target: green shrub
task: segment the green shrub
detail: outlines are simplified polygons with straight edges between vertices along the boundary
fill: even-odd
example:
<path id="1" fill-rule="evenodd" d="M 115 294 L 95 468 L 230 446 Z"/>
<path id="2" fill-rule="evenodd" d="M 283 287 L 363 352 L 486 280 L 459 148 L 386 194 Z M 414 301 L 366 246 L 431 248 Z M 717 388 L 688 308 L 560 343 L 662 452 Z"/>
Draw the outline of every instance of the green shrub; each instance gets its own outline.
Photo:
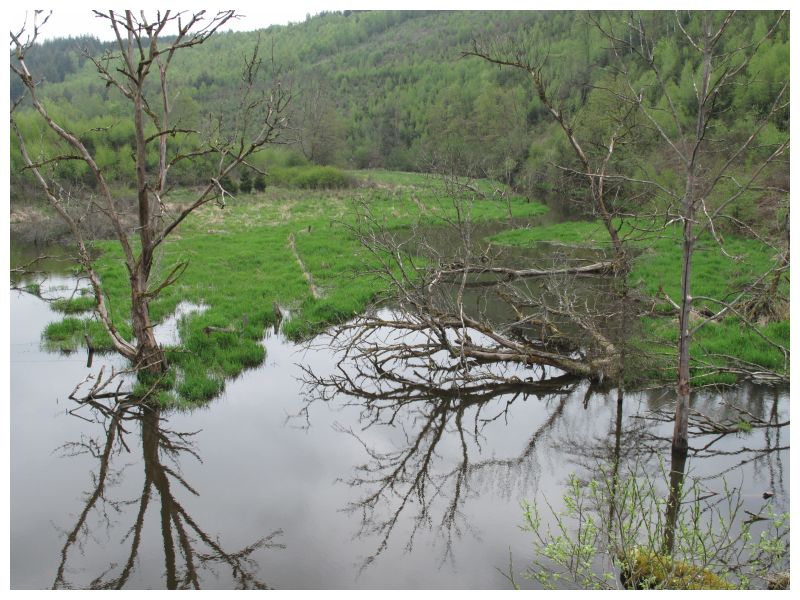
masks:
<path id="1" fill-rule="evenodd" d="M 327 166 L 321 167 L 310 167 L 305 169 L 298 174 L 297 181 L 297 186 L 301 188 L 310 189 L 326 189 L 350 187 L 352 183 L 349 177 L 342 171 L 333 167 Z"/>
<path id="2" fill-rule="evenodd" d="M 255 178 L 253 184 L 254 189 L 259 192 L 264 192 L 266 188 L 266 179 L 264 175 L 259 173 Z"/>
<path id="3" fill-rule="evenodd" d="M 343 171 L 334 167 L 326 166 L 308 165 L 282 168 L 274 168 L 270 174 L 273 185 L 305 189 L 331 189 L 353 187 L 354 179 Z"/>
<path id="4" fill-rule="evenodd" d="M 283 158 L 283 165 L 287 167 L 296 167 L 308 165 L 308 161 L 301 153 L 294 151 L 284 153 Z"/>
<path id="5" fill-rule="evenodd" d="M 253 188 L 253 178 L 251 173 L 249 169 L 244 169 L 241 175 L 239 183 L 239 191 L 243 193 L 250 193 Z"/>
<path id="6" fill-rule="evenodd" d="M 523 529 L 530 534 L 535 553 L 523 576 L 549 588 L 616 589 L 621 584 L 628 589 L 751 589 L 759 583 L 778 586 L 777 575 L 784 572 L 789 560 L 789 514 L 776 514 L 768 500 L 756 511 L 765 521 L 758 536 L 753 529 L 753 520 L 742 520 L 742 497 L 739 489 L 725 486 L 723 498 L 711 499 L 702 480 L 684 474 L 682 481 L 674 481 L 672 468 L 661 462 L 659 466 L 637 462 L 624 469 L 613 463 L 597 464 L 593 478 L 586 482 L 571 474 L 560 508 L 553 498 L 538 502 L 523 502 L 525 524 Z M 671 514 L 663 492 L 663 484 L 670 484 L 670 495 L 678 509 Z M 514 583 L 514 571 L 509 571 L 506 576 Z M 666 546 L 667 536 L 673 538 L 672 546 Z M 545 506 L 548 514 L 543 516 L 540 506 Z"/>

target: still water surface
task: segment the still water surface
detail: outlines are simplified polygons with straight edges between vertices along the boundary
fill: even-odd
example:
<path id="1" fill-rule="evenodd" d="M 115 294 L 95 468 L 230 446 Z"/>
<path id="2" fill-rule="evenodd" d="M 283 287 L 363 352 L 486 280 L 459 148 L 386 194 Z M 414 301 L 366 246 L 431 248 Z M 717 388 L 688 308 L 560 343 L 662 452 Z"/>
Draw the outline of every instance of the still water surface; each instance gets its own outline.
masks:
<path id="1" fill-rule="evenodd" d="M 531 557 L 531 535 L 522 531 L 522 499 L 546 499 L 557 507 L 570 473 L 591 477 L 597 460 L 614 452 L 618 405 L 616 391 L 587 395 L 586 383 L 566 382 L 559 392 L 526 396 L 502 393 L 465 406 L 420 401 L 399 404 L 393 423 L 368 426 L 371 415 L 360 398 L 337 397 L 322 403 L 302 382 L 302 365 L 318 373 L 331 372 L 334 361 L 329 349 L 296 346 L 271 330 L 265 337 L 266 363 L 227 383 L 224 394 L 204 407 L 186 412 L 127 411 L 120 420 L 105 419 L 67 399 L 74 386 L 104 364 L 120 364 L 115 358 L 96 358 L 90 370 L 82 353 L 66 355 L 44 351 L 40 339 L 44 324 L 60 318 L 47 303 L 29 294 L 11 291 L 11 588 L 163 587 L 388 588 L 508 588 L 509 556 L 518 574 Z M 689 458 L 688 472 L 708 477 L 704 485 L 719 493 L 726 484 L 742 489 L 745 510 L 758 510 L 764 490 L 773 492 L 776 511 L 789 511 L 789 427 L 778 432 L 762 430 L 720 438 L 707 450 Z M 668 460 L 669 427 L 638 418 L 652 410 L 671 406 L 671 390 L 626 395 L 622 407 L 621 459 Z M 745 386 L 724 395 L 699 394 L 694 406 L 714 416 L 726 413 L 722 400 L 737 402 L 767 420 L 773 410 L 781 421 L 788 419 L 788 390 Z M 48 285 L 69 287 L 74 283 L 67 277 L 51 276 Z M 693 439 L 696 449 L 715 438 Z M 638 447 L 656 448 L 643 459 Z M 174 336 L 168 323 L 161 334 Z M 517 584 L 534 585 L 517 575 Z"/>

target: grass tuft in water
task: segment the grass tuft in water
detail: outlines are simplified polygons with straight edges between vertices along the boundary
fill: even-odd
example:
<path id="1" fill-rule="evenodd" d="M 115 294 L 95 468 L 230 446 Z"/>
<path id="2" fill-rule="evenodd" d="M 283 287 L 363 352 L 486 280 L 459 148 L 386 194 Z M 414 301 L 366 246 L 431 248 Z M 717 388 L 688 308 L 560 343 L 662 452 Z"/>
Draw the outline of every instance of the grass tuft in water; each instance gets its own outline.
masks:
<path id="1" fill-rule="evenodd" d="M 51 303 L 51 307 L 55 310 L 67 314 L 76 314 L 93 310 L 96 305 L 95 297 L 85 296 L 77 296 L 79 297 L 65 298 L 60 298 L 55 300 Z"/>
<path id="2" fill-rule="evenodd" d="M 73 352 L 86 345 L 86 337 L 87 335 L 94 350 L 101 352 L 113 350 L 113 346 L 110 338 L 100 322 L 91 318 L 84 319 L 73 317 L 68 317 L 60 321 L 53 322 L 47 325 L 43 333 L 43 344 L 45 348 L 52 351 Z"/>

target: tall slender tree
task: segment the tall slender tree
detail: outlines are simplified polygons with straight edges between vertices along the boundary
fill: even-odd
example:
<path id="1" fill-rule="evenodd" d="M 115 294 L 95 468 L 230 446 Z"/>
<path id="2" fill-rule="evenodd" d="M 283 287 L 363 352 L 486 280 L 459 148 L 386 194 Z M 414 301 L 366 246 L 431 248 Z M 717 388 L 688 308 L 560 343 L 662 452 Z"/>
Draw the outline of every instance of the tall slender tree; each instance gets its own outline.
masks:
<path id="1" fill-rule="evenodd" d="M 661 54 L 666 47 L 656 35 L 658 15 L 650 13 L 627 15 L 621 19 L 595 19 L 595 23 L 611 43 L 626 89 L 617 96 L 621 102 L 635 108 L 656 133 L 664 149 L 679 167 L 680 177 L 671 185 L 649 181 L 659 191 L 666 203 L 665 217 L 680 224 L 682 229 L 681 296 L 678 304 L 677 393 L 672 450 L 685 450 L 688 446 L 688 426 L 691 389 L 691 342 L 693 334 L 702 326 L 727 314 L 739 314 L 736 304 L 752 293 L 755 285 L 749 286 L 733 300 L 704 298 L 720 309 L 701 322 L 693 322 L 693 264 L 700 236 L 711 236 L 725 254 L 725 242 L 719 231 L 721 222 L 733 218 L 729 210 L 749 192 L 765 189 L 765 180 L 770 168 L 789 153 L 789 131 L 781 132 L 768 144 L 763 143 L 762 132 L 789 109 L 789 80 L 779 82 L 763 108 L 746 131 L 734 130 L 729 97 L 736 88 L 747 86 L 751 78 L 748 67 L 763 49 L 765 42 L 774 36 L 786 17 L 786 13 L 773 13 L 769 29 L 748 43 L 732 37 L 733 23 L 749 17 L 732 11 L 725 13 L 675 13 L 676 45 L 687 55 L 688 79 L 678 82 L 665 71 L 665 62 Z M 788 247 L 778 254 L 774 266 L 758 278 L 758 283 L 785 271 Z M 747 107 L 739 106 L 738 121 L 747 122 Z M 633 176 L 625 175 L 623 179 L 632 182 Z M 781 347 L 785 357 L 789 352 Z M 745 318 L 745 325 L 753 325 Z"/>

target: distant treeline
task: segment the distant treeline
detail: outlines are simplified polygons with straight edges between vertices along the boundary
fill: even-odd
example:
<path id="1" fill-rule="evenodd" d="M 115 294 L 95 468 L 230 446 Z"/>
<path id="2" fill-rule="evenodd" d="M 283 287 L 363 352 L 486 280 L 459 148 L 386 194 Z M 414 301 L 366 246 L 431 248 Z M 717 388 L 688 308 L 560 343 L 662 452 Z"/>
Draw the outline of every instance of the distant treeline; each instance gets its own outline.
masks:
<path id="1" fill-rule="evenodd" d="M 205 136 L 224 135 L 226 120 L 235 107 L 243 59 L 260 42 L 264 89 L 277 78 L 294 91 L 291 119 L 294 128 L 290 148 L 307 161 L 321 165 L 425 171 L 439 167 L 463 174 L 492 177 L 516 186 L 540 191 L 570 184 L 557 166 L 574 164 L 574 157 L 522 70 L 495 67 L 479 59 L 463 57 L 473 39 L 511 41 L 548 57 L 545 72 L 557 98 L 589 140 L 609 111 L 595 90 L 614 84 L 609 45 L 584 13 L 565 12 L 405 11 L 345 12 L 322 13 L 301 23 L 274 27 L 258 32 L 217 34 L 204 45 L 178 56 L 172 84 L 174 124 L 200 124 Z M 96 56 L 113 46 L 85 37 L 48 41 L 29 55 L 34 76 L 44 80 L 42 91 L 53 115 L 66 121 L 97 154 L 100 165 L 122 182 L 132 171 L 133 125 L 125 118 L 127 101 L 112 87 L 106 87 L 82 52 L 82 48 Z M 750 118 L 769 109 L 774 93 L 789 76 L 789 17 L 763 45 L 749 67 L 750 85 L 726 90 L 724 110 L 731 114 L 727 126 L 747 132 Z M 687 110 L 694 99 L 692 81 L 699 66 L 698 54 L 686 46 L 674 12 L 652 14 L 650 35 L 661 40 L 660 57 Z M 745 45 L 759 41 L 775 21 L 776 12 L 752 12 L 731 22 L 725 43 Z M 38 153 L 58 155 L 58 143 L 31 112 L 18 115 L 19 125 Z M 55 167 L 63 180 L 82 181 L 86 165 L 72 160 Z M 202 165 L 174 171 L 175 183 L 190 184 L 203 178 Z M 19 177 L 20 156 L 11 140 L 12 178 Z M 788 107 L 774 127 L 788 129 Z M 186 150 L 199 143 L 196 136 L 184 135 Z M 653 140 L 651 161 L 659 161 L 659 145 Z M 21 86 L 12 79 L 11 98 L 20 94 Z M 646 91 L 646 73 L 636 74 Z M 671 166 L 664 163 L 661 175 L 668 177 Z M 768 146 L 770 129 L 762 133 Z M 647 98 L 656 105 L 660 98 Z"/>

